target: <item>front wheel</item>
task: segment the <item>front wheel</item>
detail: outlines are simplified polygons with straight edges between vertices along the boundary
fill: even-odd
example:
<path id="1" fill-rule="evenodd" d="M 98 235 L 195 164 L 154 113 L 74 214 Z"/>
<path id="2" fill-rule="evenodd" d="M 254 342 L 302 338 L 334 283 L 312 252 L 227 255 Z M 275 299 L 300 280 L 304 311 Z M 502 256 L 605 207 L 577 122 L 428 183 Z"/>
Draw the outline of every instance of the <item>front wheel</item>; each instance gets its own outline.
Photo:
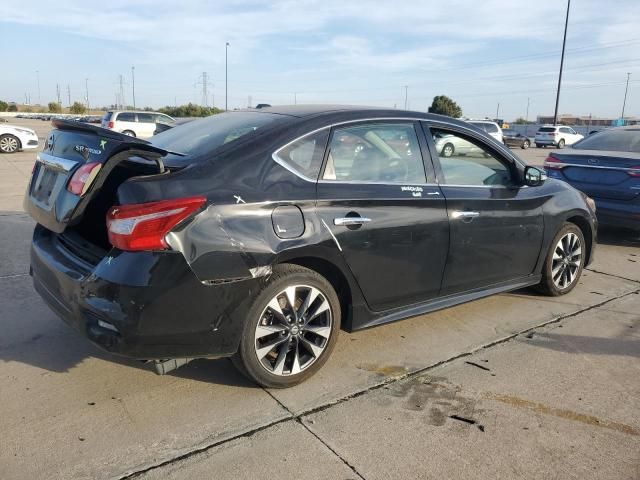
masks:
<path id="1" fill-rule="evenodd" d="M 525 140 L 523 143 L 521 148 L 524 149 L 528 149 L 530 146 L 530 142 L 529 140 Z"/>
<path id="2" fill-rule="evenodd" d="M 572 223 L 565 223 L 553 240 L 544 264 L 542 274 L 542 281 L 537 287 L 540 292 L 550 296 L 559 296 L 569 293 L 576 285 L 580 278 L 584 265 L 586 251 L 584 237 L 579 227 Z"/>
<path id="3" fill-rule="evenodd" d="M 340 303 L 334 289 L 326 279 L 316 272 L 297 265 L 281 265 L 274 268 L 272 275 L 267 279 L 251 306 L 238 351 L 232 360 L 238 369 L 251 379 L 263 387 L 282 388 L 293 386 L 307 379 L 317 372 L 327 360 L 336 343 L 340 327 L 341 317 Z"/>
<path id="4" fill-rule="evenodd" d="M 17 152 L 20 148 L 20 141 L 17 137 L 8 134 L 0 136 L 0 152 L 5 153 L 13 153 Z"/>

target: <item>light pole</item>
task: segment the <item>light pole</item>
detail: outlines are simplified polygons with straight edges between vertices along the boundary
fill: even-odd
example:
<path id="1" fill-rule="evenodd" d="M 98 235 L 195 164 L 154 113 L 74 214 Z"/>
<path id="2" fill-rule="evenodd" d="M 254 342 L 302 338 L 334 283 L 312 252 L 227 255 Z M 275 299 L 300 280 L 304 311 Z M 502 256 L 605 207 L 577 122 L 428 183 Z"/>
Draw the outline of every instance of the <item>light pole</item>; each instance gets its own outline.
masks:
<path id="1" fill-rule="evenodd" d="M 86 98 L 87 110 L 89 110 L 89 101 L 88 84 L 88 78 L 85 78 L 85 84 L 86 94 Z"/>
<path id="2" fill-rule="evenodd" d="M 629 72 L 627 72 L 627 78 L 625 91 L 622 109 L 621 119 L 622 119 L 624 126 L 624 115 L 626 103 L 627 95 L 628 91 L 629 81 L 631 73 Z"/>
<path id="3" fill-rule="evenodd" d="M 556 100 L 554 114 L 554 120 L 553 124 L 556 125 L 557 123 L 558 112 L 561 83 L 565 50 L 567 32 L 568 22 L 570 7 L 570 0 L 568 0 L 567 7 L 562 49 L 561 58 L 557 90 Z"/>
<path id="4" fill-rule="evenodd" d="M 406 111 L 408 107 L 408 85 L 405 85 L 404 87 L 405 91 L 404 108 Z"/>
<path id="5" fill-rule="evenodd" d="M 132 73 L 132 97 L 134 111 L 136 109 L 135 90 L 135 66 L 133 66 L 131 67 Z"/>
<path id="6" fill-rule="evenodd" d="M 527 103 L 525 119 L 525 136 L 527 136 L 528 126 L 528 118 L 530 102 L 530 98 L 528 96 L 527 98 Z"/>
<path id="7" fill-rule="evenodd" d="M 500 102 L 497 103 L 496 116 L 496 121 L 499 117 L 499 114 Z"/>
<path id="8" fill-rule="evenodd" d="M 230 46 L 229 42 L 226 42 L 225 47 L 225 111 L 229 110 L 228 109 L 228 47 Z"/>

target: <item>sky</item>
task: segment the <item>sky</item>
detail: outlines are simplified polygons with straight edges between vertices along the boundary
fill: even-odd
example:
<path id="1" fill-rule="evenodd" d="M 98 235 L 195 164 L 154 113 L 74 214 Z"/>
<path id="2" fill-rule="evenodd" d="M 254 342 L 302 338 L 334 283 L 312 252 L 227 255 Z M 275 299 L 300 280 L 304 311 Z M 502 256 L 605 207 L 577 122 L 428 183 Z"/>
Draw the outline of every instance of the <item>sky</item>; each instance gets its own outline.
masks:
<path id="1" fill-rule="evenodd" d="M 25 0 L 4 3 L 0 20 L 0 46 L 5 60 L 0 71 L 0 100 L 45 103 L 56 100 L 56 89 L 59 84 L 63 106 L 68 103 L 68 89 L 73 101 L 83 101 L 87 85 L 91 107 L 114 104 L 122 78 L 125 103 L 132 104 L 132 67 L 135 67 L 135 105 L 157 107 L 191 102 L 203 104 L 203 72 L 207 72 L 207 106 L 225 107 L 225 45 L 228 41 L 228 108 L 242 108 L 250 104 L 335 103 L 371 105 L 402 108 L 425 111 L 435 95 L 450 95 L 462 108 L 465 116 L 513 119 L 526 115 L 528 101 L 530 120 L 539 114 L 553 114 L 566 8 L 566 1 L 476 0 L 459 1 L 289 0 L 280 1 L 158 0 L 59 1 Z M 573 0 L 571 6 L 559 113 L 614 117 L 621 115 L 627 72 L 631 73 L 625 115 L 640 115 L 640 0 Z"/>

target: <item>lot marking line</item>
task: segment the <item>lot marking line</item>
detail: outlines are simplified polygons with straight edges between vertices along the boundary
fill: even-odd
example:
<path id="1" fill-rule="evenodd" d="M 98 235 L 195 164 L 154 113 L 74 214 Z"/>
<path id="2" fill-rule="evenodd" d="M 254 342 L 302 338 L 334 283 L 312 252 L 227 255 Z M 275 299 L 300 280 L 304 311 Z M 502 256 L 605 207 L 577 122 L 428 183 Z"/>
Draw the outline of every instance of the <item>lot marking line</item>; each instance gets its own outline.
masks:
<path id="1" fill-rule="evenodd" d="M 118 480 L 127 480 L 138 477 L 149 471 L 175 463 L 229 442 L 239 438 L 249 437 L 272 426 L 289 421 L 296 421 L 300 423 L 324 445 L 356 473 L 362 479 L 364 478 L 341 456 L 306 425 L 302 421 L 304 417 L 330 408 L 402 380 L 408 379 L 449 364 L 459 359 L 470 356 L 476 353 L 510 341 L 520 336 L 525 335 L 536 330 L 582 314 L 628 296 L 640 294 L 640 288 L 618 295 L 571 313 L 565 314 L 495 340 L 475 348 L 421 368 L 401 375 L 388 378 L 361 390 L 310 409 L 294 414 L 271 394 L 268 390 L 264 390 L 291 415 L 231 437 L 198 447 L 175 457 L 165 460 L 142 469 L 127 473 L 119 477 Z M 557 414 L 562 415 L 562 411 L 558 410 Z M 495 397 L 494 400 L 501 401 Z"/>

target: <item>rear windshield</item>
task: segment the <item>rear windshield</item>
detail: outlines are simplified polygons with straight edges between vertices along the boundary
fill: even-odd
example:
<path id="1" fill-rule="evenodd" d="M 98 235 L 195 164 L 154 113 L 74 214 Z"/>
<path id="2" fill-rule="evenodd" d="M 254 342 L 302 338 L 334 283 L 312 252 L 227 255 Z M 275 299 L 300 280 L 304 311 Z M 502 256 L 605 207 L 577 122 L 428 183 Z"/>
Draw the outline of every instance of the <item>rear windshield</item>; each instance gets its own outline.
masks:
<path id="1" fill-rule="evenodd" d="M 574 149 L 615 151 L 640 153 L 640 128 L 636 129 L 629 129 L 621 130 L 613 129 L 600 132 L 592 135 L 580 141 L 573 146 Z"/>
<path id="2" fill-rule="evenodd" d="M 193 157 L 209 152 L 220 146 L 234 141 L 243 136 L 253 132 L 275 121 L 287 117 L 278 114 L 251 112 L 227 112 L 186 123 L 160 133 L 152 137 L 151 143 L 156 146 L 170 151 L 184 154 Z"/>
<path id="3" fill-rule="evenodd" d="M 112 115 L 113 112 L 106 112 L 102 118 L 103 121 L 107 122 L 111 119 Z"/>
<path id="4" fill-rule="evenodd" d="M 538 132 L 555 132 L 556 130 L 556 128 L 554 127 L 542 127 L 540 128 L 539 128 Z"/>

